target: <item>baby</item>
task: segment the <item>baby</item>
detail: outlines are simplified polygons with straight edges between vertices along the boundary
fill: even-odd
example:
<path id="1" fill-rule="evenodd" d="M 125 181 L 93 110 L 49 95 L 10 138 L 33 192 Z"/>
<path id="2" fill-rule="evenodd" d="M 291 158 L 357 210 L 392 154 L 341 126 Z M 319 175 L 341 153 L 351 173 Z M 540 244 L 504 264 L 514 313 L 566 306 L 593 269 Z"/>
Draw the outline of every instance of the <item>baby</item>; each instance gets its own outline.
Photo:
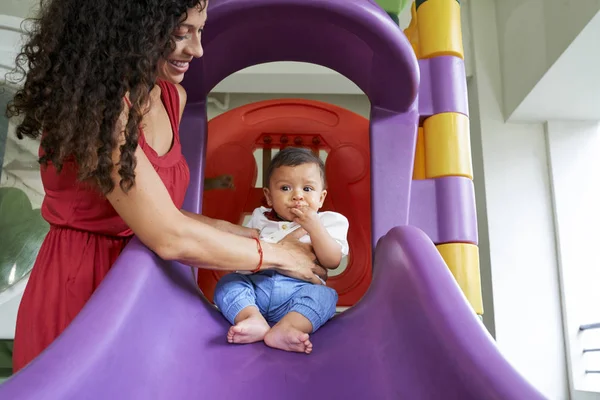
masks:
<path id="1" fill-rule="evenodd" d="M 225 276 L 219 281 L 215 290 L 214 300 L 218 308 L 233 326 L 228 331 L 227 338 L 229 343 L 251 343 L 263 340 L 268 346 L 288 351 L 311 353 L 313 346 L 309 339 L 309 334 L 317 330 L 335 314 L 338 296 L 334 289 L 328 287 L 315 275 L 315 284 L 294 279 L 270 270 L 252 274 L 234 273 Z M 276 242 L 298 229 L 304 229 L 308 234 L 301 237 L 302 242 L 311 243 L 320 265 L 331 270 L 337 268 L 343 256 L 348 254 L 349 248 L 347 240 L 348 220 L 340 214 L 332 212 L 318 212 L 326 198 L 324 163 L 309 150 L 289 147 L 276 154 L 272 161 L 267 172 L 264 192 L 269 208 L 262 207 L 255 209 L 247 226 L 259 231 L 261 241 Z M 271 329 L 270 323 L 275 324 Z"/>

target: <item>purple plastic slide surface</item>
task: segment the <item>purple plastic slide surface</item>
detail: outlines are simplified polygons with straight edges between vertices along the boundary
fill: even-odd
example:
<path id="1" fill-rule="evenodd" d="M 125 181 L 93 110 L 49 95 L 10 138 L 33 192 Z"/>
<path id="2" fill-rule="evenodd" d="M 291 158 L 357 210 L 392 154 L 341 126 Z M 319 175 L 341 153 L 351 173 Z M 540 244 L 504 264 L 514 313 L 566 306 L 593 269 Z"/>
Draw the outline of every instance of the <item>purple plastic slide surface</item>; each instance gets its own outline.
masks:
<path id="1" fill-rule="evenodd" d="M 100 287 L 76 319 L 48 350 L 0 387 L 0 399 L 46 399 L 44 400 L 91 399 L 274 399 L 474 399 L 536 400 L 544 398 L 506 362 L 465 299 L 431 240 L 417 228 L 406 226 L 392 229 L 379 243 L 375 255 L 373 283 L 364 298 L 352 309 L 337 316 L 313 336 L 314 352 L 309 356 L 270 349 L 261 343 L 249 345 L 230 345 L 226 343 L 227 322 L 196 290 L 190 268 L 160 260 L 136 239 L 126 249 Z"/>

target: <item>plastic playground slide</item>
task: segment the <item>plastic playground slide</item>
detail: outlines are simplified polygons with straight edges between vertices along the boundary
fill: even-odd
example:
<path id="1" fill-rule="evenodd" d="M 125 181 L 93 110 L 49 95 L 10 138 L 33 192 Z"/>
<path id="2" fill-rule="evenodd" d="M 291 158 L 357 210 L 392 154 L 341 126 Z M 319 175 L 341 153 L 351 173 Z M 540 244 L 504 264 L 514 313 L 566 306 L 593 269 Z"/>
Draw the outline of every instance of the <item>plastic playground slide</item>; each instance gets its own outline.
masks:
<path id="1" fill-rule="evenodd" d="M 467 302 L 431 240 L 417 228 L 405 226 L 393 229 L 380 240 L 375 252 L 373 283 L 364 298 L 353 308 L 337 316 L 313 335 L 314 351 L 309 356 L 270 349 L 261 343 L 249 345 L 229 345 L 224 338 L 229 324 L 198 292 L 190 268 L 160 260 L 136 239 L 125 250 L 103 283 L 77 318 L 46 352 L 0 387 L 0 399 L 278 399 L 478 399 L 534 400 L 544 398 L 508 364 Z"/>
<path id="2" fill-rule="evenodd" d="M 206 95 L 223 77 L 248 66 L 271 61 L 305 61 L 333 68 L 355 82 L 371 100 L 370 136 L 371 222 L 374 260 L 372 282 L 366 294 L 353 307 L 335 317 L 311 337 L 315 350 L 309 355 L 274 350 L 261 343 L 233 346 L 226 342 L 227 322 L 200 292 L 190 267 L 161 260 L 134 237 L 76 319 L 48 349 L 0 386 L 0 399 L 68 400 L 151 399 L 289 399 L 524 400 L 544 399 L 503 357 L 476 314 L 481 290 L 464 291 L 445 260 L 442 249 L 478 250 L 470 156 L 464 66 L 460 54 L 439 53 L 425 34 L 414 47 L 383 10 L 370 0 L 211 0 L 207 27 L 204 38 L 205 56 L 191 65 L 184 82 L 189 100 L 180 128 L 182 144 L 192 174 L 184 208 L 200 212 L 207 136 Z M 418 0 L 420 17 L 445 18 L 435 7 L 444 5 L 456 15 L 457 0 Z M 418 156 L 421 130 L 428 140 Z M 407 36 L 416 36 L 416 21 Z M 478 263 L 470 271 L 478 278 Z"/>

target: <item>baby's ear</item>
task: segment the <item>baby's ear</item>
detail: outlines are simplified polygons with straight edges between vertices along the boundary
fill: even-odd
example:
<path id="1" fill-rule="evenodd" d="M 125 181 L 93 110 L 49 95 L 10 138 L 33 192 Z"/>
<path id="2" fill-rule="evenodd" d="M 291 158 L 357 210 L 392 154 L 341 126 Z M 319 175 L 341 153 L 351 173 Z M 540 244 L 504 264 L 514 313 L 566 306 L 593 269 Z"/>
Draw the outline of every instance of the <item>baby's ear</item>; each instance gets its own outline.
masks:
<path id="1" fill-rule="evenodd" d="M 322 207 L 324 203 L 324 201 L 327 195 L 327 190 L 323 190 L 321 193 L 320 200 L 320 207 Z"/>
<path id="2" fill-rule="evenodd" d="M 263 188 L 263 192 L 265 196 L 266 202 L 269 207 L 272 207 L 272 198 L 270 192 L 268 188 Z"/>

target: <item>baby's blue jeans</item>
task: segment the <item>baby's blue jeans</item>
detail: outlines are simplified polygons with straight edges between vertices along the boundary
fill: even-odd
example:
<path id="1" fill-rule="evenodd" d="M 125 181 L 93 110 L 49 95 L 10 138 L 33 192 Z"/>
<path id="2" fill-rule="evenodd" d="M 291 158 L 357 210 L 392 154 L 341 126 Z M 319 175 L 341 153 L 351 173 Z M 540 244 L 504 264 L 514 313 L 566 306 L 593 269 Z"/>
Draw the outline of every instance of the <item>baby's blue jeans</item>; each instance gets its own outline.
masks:
<path id="1" fill-rule="evenodd" d="M 335 290 L 327 286 L 314 284 L 302 281 L 282 275 L 274 271 L 264 271 L 249 275 L 233 273 L 224 276 L 217 284 L 214 295 L 215 304 L 232 325 L 234 324 L 235 316 L 243 309 L 249 306 L 256 306 L 260 312 L 270 324 L 278 323 L 288 312 L 295 311 L 304 316 L 311 322 L 314 332 L 335 315 L 338 296 Z"/>

